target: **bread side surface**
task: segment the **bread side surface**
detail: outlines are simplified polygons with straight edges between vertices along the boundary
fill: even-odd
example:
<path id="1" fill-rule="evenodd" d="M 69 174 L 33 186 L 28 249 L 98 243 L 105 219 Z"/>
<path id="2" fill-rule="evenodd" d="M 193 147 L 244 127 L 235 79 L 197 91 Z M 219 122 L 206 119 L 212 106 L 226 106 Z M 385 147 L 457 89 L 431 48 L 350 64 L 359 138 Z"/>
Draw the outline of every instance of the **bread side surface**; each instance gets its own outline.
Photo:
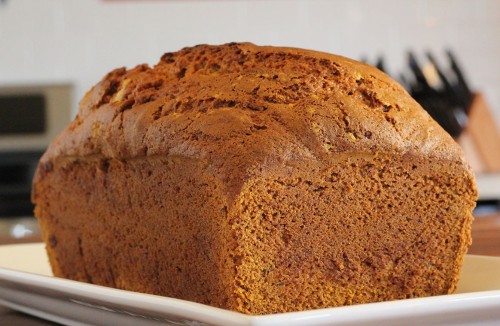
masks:
<path id="1" fill-rule="evenodd" d="M 374 68 L 339 56 L 292 48 L 262 47 L 247 43 L 233 43 L 220 46 L 203 45 L 165 54 L 156 66 L 141 65 L 129 70 L 122 68 L 110 73 L 83 97 L 77 117 L 51 145 L 40 161 L 34 181 L 33 198 L 55 275 L 136 291 L 166 295 L 253 314 L 271 313 L 452 292 L 469 238 L 471 215 L 476 195 L 473 177 L 459 147 L 398 84 Z"/>
<path id="2" fill-rule="evenodd" d="M 220 183 L 212 177 L 203 173 L 203 162 L 181 157 L 156 156 L 124 160 L 104 159 L 99 157 L 69 158 L 58 160 L 38 189 L 48 201 L 39 202 L 36 208 L 53 271 L 56 276 L 133 291 L 162 295 L 228 308 L 228 281 L 235 277 L 224 267 L 229 254 L 226 219 L 227 202 L 220 192 Z"/>

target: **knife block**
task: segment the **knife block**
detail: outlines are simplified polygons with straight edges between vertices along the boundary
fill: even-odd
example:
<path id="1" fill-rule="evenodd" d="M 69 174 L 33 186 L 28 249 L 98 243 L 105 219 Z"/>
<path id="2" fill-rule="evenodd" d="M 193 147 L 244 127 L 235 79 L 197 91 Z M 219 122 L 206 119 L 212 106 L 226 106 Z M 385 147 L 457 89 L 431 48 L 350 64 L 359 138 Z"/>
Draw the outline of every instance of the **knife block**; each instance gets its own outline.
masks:
<path id="1" fill-rule="evenodd" d="M 495 120 L 487 103 L 481 93 L 475 93 L 469 111 L 469 119 L 466 127 L 460 136 L 457 141 L 464 151 L 465 155 L 475 173 L 482 172 L 488 173 L 495 172 L 500 172 L 500 134 L 495 123 Z"/>

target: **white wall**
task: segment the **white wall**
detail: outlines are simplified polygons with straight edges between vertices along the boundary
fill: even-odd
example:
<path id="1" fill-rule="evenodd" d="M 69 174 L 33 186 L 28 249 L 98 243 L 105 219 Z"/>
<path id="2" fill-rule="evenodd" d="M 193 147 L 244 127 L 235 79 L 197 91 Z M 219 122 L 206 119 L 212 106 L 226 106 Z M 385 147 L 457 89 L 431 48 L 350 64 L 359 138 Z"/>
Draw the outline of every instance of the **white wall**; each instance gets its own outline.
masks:
<path id="1" fill-rule="evenodd" d="M 78 99 L 109 70 L 119 66 L 131 67 L 139 63 L 156 63 L 162 53 L 201 43 L 217 44 L 232 41 L 249 41 L 259 44 L 296 46 L 340 54 L 358 59 L 365 55 L 373 59 L 380 53 L 385 56 L 391 72 L 399 72 L 404 65 L 406 50 L 413 49 L 420 53 L 430 49 L 442 60 L 444 50 L 449 47 L 455 51 L 474 89 L 484 93 L 494 110 L 497 122 L 500 122 L 500 0 L 445 0 L 435 1 L 386 0 L 380 1 L 358 0 L 351 1 L 305 0 L 169 0 L 129 1 L 79 0 L 7 0 L 0 8 L 0 86 L 25 83 L 72 82 L 76 85 L 75 108 Z"/>

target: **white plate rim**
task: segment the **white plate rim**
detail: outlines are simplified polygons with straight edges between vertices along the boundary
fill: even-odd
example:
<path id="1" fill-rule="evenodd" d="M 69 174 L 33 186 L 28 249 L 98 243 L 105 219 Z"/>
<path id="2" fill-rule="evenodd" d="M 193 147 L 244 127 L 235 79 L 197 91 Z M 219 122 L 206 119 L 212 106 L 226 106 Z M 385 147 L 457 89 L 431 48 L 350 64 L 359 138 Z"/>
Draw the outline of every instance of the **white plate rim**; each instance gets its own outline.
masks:
<path id="1" fill-rule="evenodd" d="M 261 326 L 288 325 L 325 325 L 330 324 L 347 325 L 357 325 L 375 321 L 387 323 L 395 322 L 426 320 L 432 323 L 434 319 L 443 321 L 447 314 L 460 312 L 458 318 L 465 314 L 470 316 L 474 322 L 484 320 L 484 316 L 489 318 L 485 320 L 500 320 L 500 289 L 467 293 L 366 304 L 352 306 L 270 315 L 252 316 L 182 300 L 115 289 L 6 268 L 0 268 L 0 290 L 20 288 L 15 295 L 31 295 L 22 287 L 51 292 L 55 291 L 72 299 L 71 304 L 84 308 L 102 311 L 125 308 L 125 314 L 121 311 L 123 319 L 132 323 L 139 318 L 144 322 L 147 317 L 136 312 L 137 310 L 151 312 L 153 317 L 149 322 L 158 322 L 158 316 L 164 316 L 167 321 L 178 322 L 188 324 L 193 321 L 200 323 L 227 325 L 257 325 Z M 11 308 L 29 313 L 42 318 L 66 324 L 80 325 L 82 316 L 62 316 L 56 312 L 34 307 L 22 302 L 14 302 L 0 294 L 0 301 Z M 495 259 L 500 261 L 499 257 L 468 256 L 478 261 Z M 106 311 L 110 317 L 117 319 L 117 311 Z M 98 306 L 101 302 L 105 303 L 101 310 Z M 111 308 L 105 304 L 110 303 Z"/>

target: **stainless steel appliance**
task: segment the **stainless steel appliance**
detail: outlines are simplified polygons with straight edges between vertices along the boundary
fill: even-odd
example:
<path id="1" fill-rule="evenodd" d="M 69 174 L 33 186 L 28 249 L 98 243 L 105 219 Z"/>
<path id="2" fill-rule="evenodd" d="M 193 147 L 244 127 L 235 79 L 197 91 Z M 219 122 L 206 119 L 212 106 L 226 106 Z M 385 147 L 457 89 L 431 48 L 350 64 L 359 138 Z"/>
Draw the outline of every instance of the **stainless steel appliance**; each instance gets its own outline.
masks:
<path id="1" fill-rule="evenodd" d="M 65 126 L 71 118 L 71 104 L 72 86 L 68 84 L 53 85 L 9 86 L 0 87 L 0 218 L 28 216 L 32 216 L 33 207 L 30 200 L 32 178 L 37 162 L 49 143 Z"/>

